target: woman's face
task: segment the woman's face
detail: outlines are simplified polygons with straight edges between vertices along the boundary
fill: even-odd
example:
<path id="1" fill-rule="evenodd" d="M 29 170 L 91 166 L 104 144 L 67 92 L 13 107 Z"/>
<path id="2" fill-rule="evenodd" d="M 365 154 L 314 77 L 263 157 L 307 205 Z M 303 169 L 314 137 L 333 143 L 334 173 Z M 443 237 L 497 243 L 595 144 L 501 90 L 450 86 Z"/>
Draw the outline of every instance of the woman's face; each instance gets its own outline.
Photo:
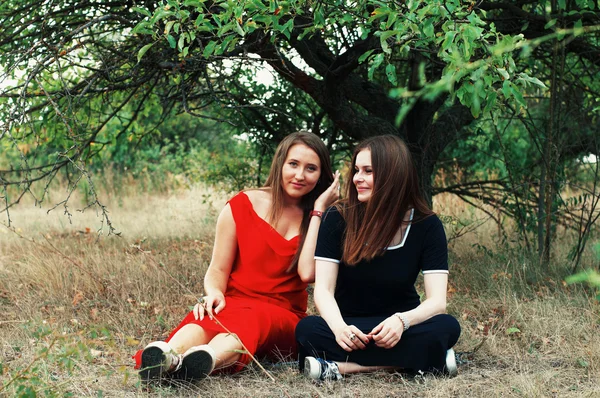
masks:
<path id="1" fill-rule="evenodd" d="M 285 193 L 292 198 L 299 198 L 311 192 L 315 187 L 321 175 L 321 162 L 316 152 L 309 147 L 303 144 L 296 144 L 289 148 L 282 170 L 282 186 Z"/>
<path id="2" fill-rule="evenodd" d="M 371 163 L 371 151 L 368 149 L 362 149 L 357 155 L 355 165 L 355 173 L 353 177 L 353 182 L 357 190 L 358 196 L 358 200 L 361 202 L 367 202 L 372 195 L 373 185 L 373 171 Z"/>

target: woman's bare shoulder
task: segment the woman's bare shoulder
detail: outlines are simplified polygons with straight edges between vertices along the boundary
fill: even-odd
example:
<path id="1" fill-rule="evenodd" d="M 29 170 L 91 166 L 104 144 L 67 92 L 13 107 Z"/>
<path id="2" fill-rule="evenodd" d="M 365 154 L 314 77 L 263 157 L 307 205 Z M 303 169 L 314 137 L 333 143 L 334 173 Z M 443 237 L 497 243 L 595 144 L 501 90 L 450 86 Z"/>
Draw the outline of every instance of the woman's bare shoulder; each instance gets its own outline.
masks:
<path id="1" fill-rule="evenodd" d="M 253 207 L 257 212 L 260 210 L 269 208 L 271 204 L 271 188 L 258 188 L 256 189 L 252 189 L 244 191 L 244 192 L 248 197 Z"/>

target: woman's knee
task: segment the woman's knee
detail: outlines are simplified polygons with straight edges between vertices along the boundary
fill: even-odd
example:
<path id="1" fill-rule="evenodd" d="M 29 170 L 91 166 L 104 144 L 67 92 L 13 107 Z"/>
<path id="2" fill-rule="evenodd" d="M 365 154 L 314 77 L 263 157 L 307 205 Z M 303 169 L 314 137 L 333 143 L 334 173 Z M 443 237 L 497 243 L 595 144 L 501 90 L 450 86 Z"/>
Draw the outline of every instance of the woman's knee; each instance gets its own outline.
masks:
<path id="1" fill-rule="evenodd" d="M 194 346 L 206 344 L 214 337 L 215 333 L 207 331 L 197 324 L 187 324 L 182 327 L 168 342 L 174 351 L 178 353 L 182 353 Z"/>
<path id="2" fill-rule="evenodd" d="M 433 317 L 437 325 L 436 329 L 440 332 L 445 333 L 448 337 L 448 344 L 451 348 L 457 341 L 461 333 L 461 328 L 459 323 L 457 319 L 451 315 L 447 314 L 441 314 Z"/>
<path id="3" fill-rule="evenodd" d="M 310 341 L 312 336 L 319 330 L 322 325 L 323 321 L 321 317 L 315 316 L 307 316 L 298 322 L 296 326 L 295 332 L 296 340 L 302 345 L 308 341 Z"/>

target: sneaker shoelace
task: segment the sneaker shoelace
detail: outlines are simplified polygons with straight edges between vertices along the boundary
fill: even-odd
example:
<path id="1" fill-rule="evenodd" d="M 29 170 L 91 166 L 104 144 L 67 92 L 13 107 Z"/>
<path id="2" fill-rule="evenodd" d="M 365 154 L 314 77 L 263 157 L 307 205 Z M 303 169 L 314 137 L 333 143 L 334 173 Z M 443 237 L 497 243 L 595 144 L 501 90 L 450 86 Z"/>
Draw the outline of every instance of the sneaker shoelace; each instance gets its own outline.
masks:
<path id="1" fill-rule="evenodd" d="M 324 380 L 337 380 L 339 376 L 339 371 L 337 368 L 336 364 L 323 360 L 321 360 L 321 379 Z"/>

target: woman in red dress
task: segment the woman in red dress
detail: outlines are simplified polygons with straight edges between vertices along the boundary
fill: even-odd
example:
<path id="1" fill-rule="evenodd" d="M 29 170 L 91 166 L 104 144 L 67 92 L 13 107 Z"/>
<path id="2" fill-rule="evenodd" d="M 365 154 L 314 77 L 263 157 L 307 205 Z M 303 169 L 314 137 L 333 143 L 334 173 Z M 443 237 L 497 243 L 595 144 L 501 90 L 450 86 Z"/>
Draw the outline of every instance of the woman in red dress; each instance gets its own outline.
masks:
<path id="1" fill-rule="evenodd" d="M 153 342 L 134 356 L 142 380 L 155 380 L 167 376 L 187 380 L 201 379 L 216 369 L 228 368 L 236 372 L 250 362 L 252 355 L 267 355 L 277 351 L 285 355 L 295 353 L 296 345 L 294 335 L 295 325 L 306 315 L 307 299 L 306 285 L 314 280 L 314 264 L 312 260 L 321 213 L 337 199 L 339 186 L 338 173 L 333 174 L 328 152 L 322 141 L 313 133 L 299 132 L 287 136 L 277 148 L 265 187 L 241 192 L 230 200 L 218 217 L 212 258 L 204 280 L 205 297 L 183 320 L 165 341 Z"/>

